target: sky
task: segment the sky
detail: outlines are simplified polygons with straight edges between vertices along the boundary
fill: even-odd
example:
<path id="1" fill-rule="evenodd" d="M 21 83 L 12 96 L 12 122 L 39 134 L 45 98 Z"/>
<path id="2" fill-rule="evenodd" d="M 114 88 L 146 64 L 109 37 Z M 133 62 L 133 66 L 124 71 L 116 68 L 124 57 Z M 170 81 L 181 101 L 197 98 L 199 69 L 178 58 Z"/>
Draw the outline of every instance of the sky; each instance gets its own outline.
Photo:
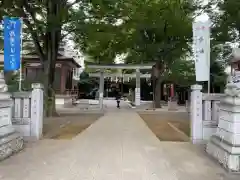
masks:
<path id="1" fill-rule="evenodd" d="M 203 13 L 203 14 L 197 17 L 196 16 L 196 21 L 205 21 L 209 20 L 209 16 L 205 13 Z"/>

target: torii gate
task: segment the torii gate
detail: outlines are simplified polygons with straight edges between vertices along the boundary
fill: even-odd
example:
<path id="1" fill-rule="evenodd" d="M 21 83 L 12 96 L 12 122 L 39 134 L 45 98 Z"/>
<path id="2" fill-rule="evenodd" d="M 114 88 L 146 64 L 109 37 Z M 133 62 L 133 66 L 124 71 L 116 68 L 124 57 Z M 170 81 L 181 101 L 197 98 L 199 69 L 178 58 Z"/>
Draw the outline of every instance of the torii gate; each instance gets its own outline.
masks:
<path id="1" fill-rule="evenodd" d="M 140 105 L 140 100 L 141 102 L 140 95 L 140 91 L 141 93 L 140 86 L 140 80 L 141 76 L 140 71 L 142 69 L 152 69 L 153 64 L 131 64 L 133 65 L 127 64 L 105 64 L 107 65 L 101 64 L 92 64 L 87 66 L 87 67 L 92 69 L 96 69 L 100 70 L 99 77 L 100 75 L 99 90 L 99 101 L 100 109 L 104 108 L 103 107 L 103 101 L 104 83 L 104 69 L 135 69 L 136 71 L 135 78 L 136 76 L 135 98 L 135 105 L 138 106 Z"/>

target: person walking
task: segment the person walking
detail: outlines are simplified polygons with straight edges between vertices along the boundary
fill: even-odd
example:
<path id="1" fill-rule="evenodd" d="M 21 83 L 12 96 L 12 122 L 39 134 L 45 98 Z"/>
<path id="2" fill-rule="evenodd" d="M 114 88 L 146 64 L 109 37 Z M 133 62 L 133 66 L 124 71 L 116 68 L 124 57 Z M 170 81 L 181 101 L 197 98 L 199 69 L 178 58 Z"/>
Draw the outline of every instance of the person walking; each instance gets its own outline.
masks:
<path id="1" fill-rule="evenodd" d="M 120 104 L 121 94 L 119 89 L 115 89 L 115 96 L 117 103 L 117 108 L 120 108 Z"/>

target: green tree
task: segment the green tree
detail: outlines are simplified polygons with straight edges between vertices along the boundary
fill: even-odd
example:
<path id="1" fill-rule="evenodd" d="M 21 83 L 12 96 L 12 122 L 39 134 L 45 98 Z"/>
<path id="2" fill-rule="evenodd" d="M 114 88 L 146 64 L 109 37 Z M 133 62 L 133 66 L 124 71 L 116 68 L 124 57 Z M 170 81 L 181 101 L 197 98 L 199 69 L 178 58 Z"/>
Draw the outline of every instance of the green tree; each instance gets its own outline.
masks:
<path id="1" fill-rule="evenodd" d="M 8 91 L 11 92 L 17 92 L 19 89 L 19 72 L 6 72 L 5 75 L 5 79 L 6 83 L 8 86 Z M 27 91 L 31 91 L 31 83 L 25 80 L 22 80 L 21 84 L 22 90 Z"/>
<path id="2" fill-rule="evenodd" d="M 231 54 L 232 50 L 232 45 L 236 43 L 239 43 L 240 37 L 239 35 L 240 31 L 240 20 L 239 16 L 240 12 L 239 7 L 240 9 L 240 3 L 239 1 L 229 0 L 223 0 L 221 1 L 215 1 L 214 8 L 207 9 L 207 11 L 210 16 L 212 23 L 211 36 L 212 34 L 211 42 L 212 48 L 211 55 L 211 59 L 218 60 L 216 61 L 220 61 L 225 65 L 226 65 L 230 54 Z M 214 9 L 218 9 L 215 12 Z"/>
<path id="3" fill-rule="evenodd" d="M 83 52 L 95 58 L 97 62 L 111 62 L 116 56 L 118 54 L 126 53 L 127 57 L 124 63 L 140 63 L 151 62 L 156 63 L 155 66 L 153 76 L 156 85 L 155 90 L 155 106 L 160 108 L 160 85 L 163 79 L 162 74 L 167 73 L 176 62 L 183 56 L 190 51 L 189 47 L 192 35 L 192 23 L 194 12 L 197 8 L 192 0 L 181 1 L 177 0 L 161 0 L 157 1 L 153 0 L 131 1 L 132 0 L 118 1 L 98 0 L 93 2 L 91 1 L 85 0 L 76 12 L 75 16 L 81 18 L 76 20 L 72 26 L 80 30 L 75 36 L 76 39 Z"/>
<path id="4" fill-rule="evenodd" d="M 64 37 L 68 34 L 65 29 L 67 25 L 71 18 L 72 7 L 76 4 L 80 2 L 80 0 L 76 0 L 70 3 L 66 0 L 38 0 L 34 1 L 22 0 L 13 0 L 11 1 L 1 1 L 0 6 L 1 7 L 0 11 L 1 17 L 4 15 L 10 16 L 21 17 L 23 18 L 24 26 L 26 27 L 27 33 L 31 35 L 31 39 L 34 45 L 34 48 L 40 59 L 42 66 L 44 80 L 43 81 L 45 92 L 46 97 L 47 113 L 46 115 L 50 116 L 55 113 L 55 96 L 53 86 L 55 70 L 55 65 L 57 57 L 58 52 L 59 44 Z"/>
<path id="5" fill-rule="evenodd" d="M 177 62 L 179 63 L 175 63 L 171 66 L 171 70 L 170 72 L 166 78 L 168 78 L 165 80 L 172 82 L 177 85 L 179 86 L 188 87 L 196 82 L 195 75 L 195 71 L 194 62 L 193 60 L 189 60 L 181 59 Z"/>
<path id="6" fill-rule="evenodd" d="M 216 87 L 219 87 L 222 92 L 226 82 L 226 77 L 225 68 L 227 67 L 230 55 L 232 51 L 232 44 L 239 43 L 240 23 L 239 15 L 240 11 L 240 2 L 232 0 L 223 0 L 221 1 L 214 1 L 210 2 L 215 6 L 210 6 L 206 10 L 209 15 L 212 22 L 211 45 L 211 88 L 214 93 Z"/>
<path id="7" fill-rule="evenodd" d="M 230 42 L 234 43 L 235 42 L 239 42 L 240 22 L 240 12 L 239 7 L 240 9 L 240 3 L 239 1 L 229 0 L 224 0 L 220 1 L 216 1 L 216 7 L 219 11 L 212 12 L 210 13 L 212 21 L 213 21 L 213 32 L 215 37 L 217 41 L 221 43 Z"/>
<path id="8" fill-rule="evenodd" d="M 216 62 L 212 63 L 210 70 L 211 74 L 210 75 L 211 79 L 210 77 L 211 87 L 211 92 L 216 92 L 216 90 L 219 94 L 219 92 L 223 92 L 223 90 L 225 86 L 227 77 L 225 71 L 225 67 L 222 63 L 214 61 Z"/>
<path id="9" fill-rule="evenodd" d="M 94 86 L 96 82 L 95 82 L 93 78 L 92 79 L 86 71 L 83 71 L 80 75 L 79 81 L 78 83 L 79 89 L 82 91 L 80 92 L 89 93 Z"/>

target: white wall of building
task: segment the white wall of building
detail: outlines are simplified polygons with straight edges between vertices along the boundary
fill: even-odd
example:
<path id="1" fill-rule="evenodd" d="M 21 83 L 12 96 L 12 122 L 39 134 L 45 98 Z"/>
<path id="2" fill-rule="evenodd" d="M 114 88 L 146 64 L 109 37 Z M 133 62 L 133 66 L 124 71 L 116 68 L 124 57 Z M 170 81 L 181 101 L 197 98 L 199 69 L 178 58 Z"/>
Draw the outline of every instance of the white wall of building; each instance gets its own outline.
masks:
<path id="1" fill-rule="evenodd" d="M 82 71 L 84 70 L 85 66 L 84 61 L 85 59 L 83 55 L 79 50 L 75 49 L 74 48 L 72 44 L 73 43 L 66 43 L 66 45 L 64 47 L 64 55 L 66 56 L 73 57 L 76 62 L 81 66 L 81 68 L 75 69 L 73 71 L 73 79 L 75 80 L 79 80 L 79 77 Z"/>

